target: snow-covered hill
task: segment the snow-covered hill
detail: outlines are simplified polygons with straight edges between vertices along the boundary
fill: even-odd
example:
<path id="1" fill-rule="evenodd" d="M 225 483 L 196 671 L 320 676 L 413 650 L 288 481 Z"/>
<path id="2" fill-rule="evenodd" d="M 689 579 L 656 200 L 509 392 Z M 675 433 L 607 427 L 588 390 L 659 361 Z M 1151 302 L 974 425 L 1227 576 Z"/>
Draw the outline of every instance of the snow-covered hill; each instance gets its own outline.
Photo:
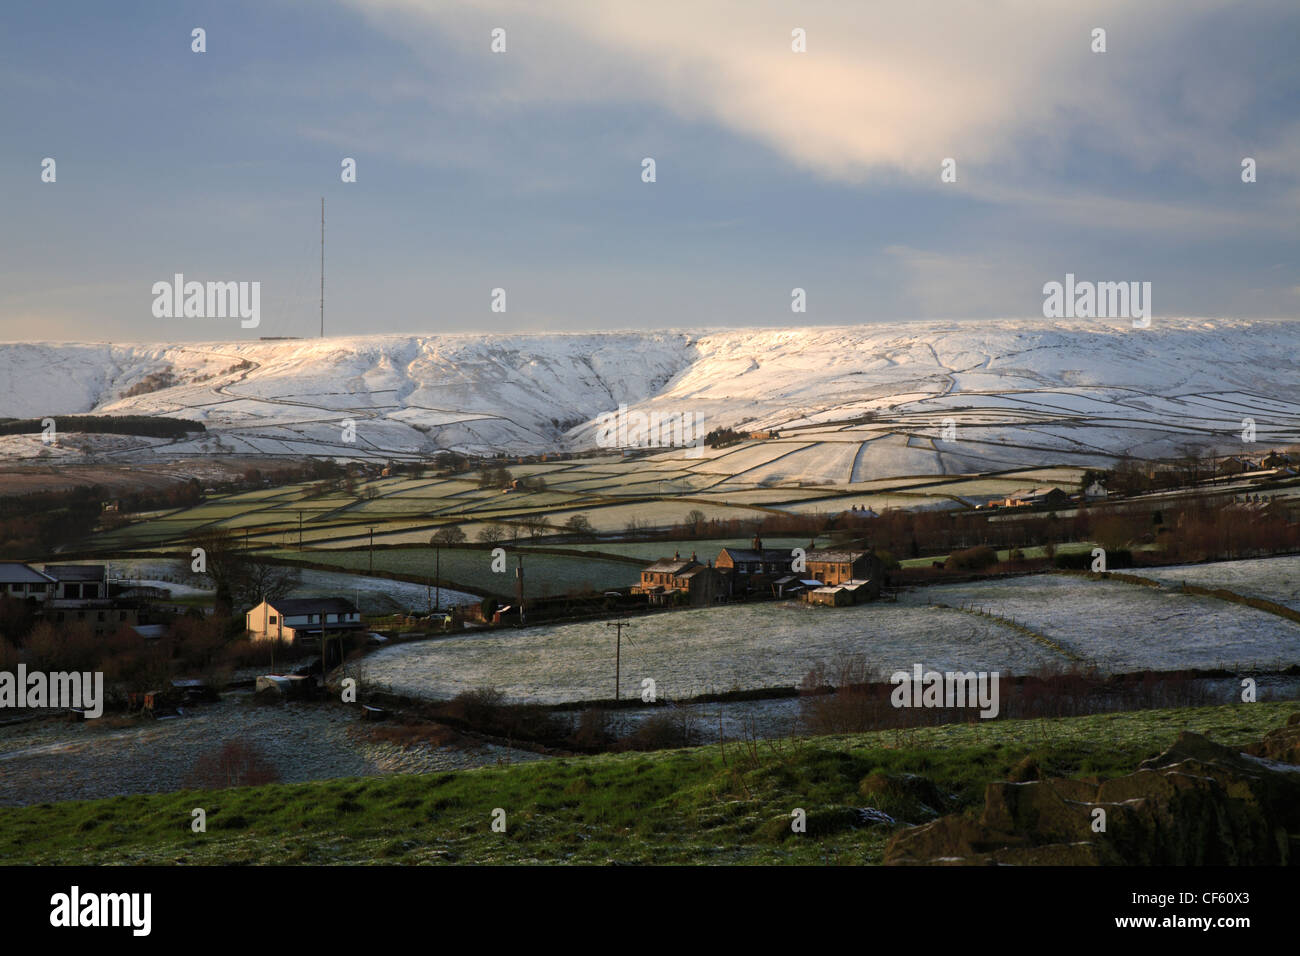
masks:
<path id="1" fill-rule="evenodd" d="M 0 416 L 44 418 L 76 413 L 167 414 L 205 422 L 206 438 L 180 442 L 87 436 L 47 448 L 37 435 L 0 438 L 0 457 L 81 456 L 87 448 L 120 460 L 220 453 L 402 457 L 448 448 L 474 452 L 528 453 L 594 445 L 597 416 L 619 408 L 701 416 L 707 428 L 779 429 L 784 439 L 805 435 L 820 450 L 786 471 L 799 480 L 849 473 L 852 481 L 893 474 L 975 471 L 1053 462 L 1084 463 L 1123 453 L 1164 457 L 1190 441 L 1240 449 L 1244 419 L 1254 420 L 1260 445 L 1300 440 L 1300 323 L 1155 319 L 1148 330 L 1100 320 L 1008 320 L 788 329 L 489 335 L 383 335 L 327 339 L 181 345 L 0 343 Z"/>

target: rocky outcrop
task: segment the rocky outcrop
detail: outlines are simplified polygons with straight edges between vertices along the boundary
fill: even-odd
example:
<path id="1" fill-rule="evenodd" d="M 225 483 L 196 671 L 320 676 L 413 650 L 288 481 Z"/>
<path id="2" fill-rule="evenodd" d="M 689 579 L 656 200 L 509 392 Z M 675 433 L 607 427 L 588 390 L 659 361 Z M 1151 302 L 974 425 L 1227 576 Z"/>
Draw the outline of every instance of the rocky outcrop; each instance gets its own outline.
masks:
<path id="1" fill-rule="evenodd" d="M 953 865 L 1300 865 L 1300 714 L 1293 714 L 1287 726 L 1272 732 L 1244 753 L 1186 732 L 1166 752 L 1142 763 L 1135 773 L 1108 780 L 1062 778 L 988 784 L 984 810 L 977 818 L 955 814 L 900 832 L 885 849 L 885 865 L 949 864 Z"/>

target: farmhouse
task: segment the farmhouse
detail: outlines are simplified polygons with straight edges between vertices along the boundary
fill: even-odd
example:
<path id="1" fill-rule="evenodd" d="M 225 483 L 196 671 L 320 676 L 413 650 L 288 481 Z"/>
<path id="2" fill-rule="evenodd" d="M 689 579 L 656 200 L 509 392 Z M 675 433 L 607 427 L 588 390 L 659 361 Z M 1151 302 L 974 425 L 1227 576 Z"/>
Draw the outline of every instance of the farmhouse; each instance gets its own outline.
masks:
<path id="1" fill-rule="evenodd" d="M 879 582 L 882 576 L 882 564 L 873 553 L 866 551 L 809 550 L 806 554 L 807 577 L 816 579 L 826 585 L 838 585 L 851 580 L 874 580 Z"/>
<path id="2" fill-rule="evenodd" d="M 100 599 L 108 598 L 107 566 L 103 565 L 55 565 L 45 564 L 43 573 L 54 578 L 56 583 L 54 592 L 51 596 L 54 600 L 69 601 Z"/>
<path id="3" fill-rule="evenodd" d="M 25 563 L 17 562 L 0 562 L 0 593 L 11 598 L 28 599 L 44 603 L 54 591 L 58 582 L 51 576 L 36 570 Z"/>
<path id="4" fill-rule="evenodd" d="M 1239 456 L 1232 456 L 1218 463 L 1218 473 L 1223 474 L 1241 474 L 1259 470 L 1259 465 L 1247 458 Z"/>
<path id="5" fill-rule="evenodd" d="M 0 562 L 0 595 L 36 603 L 43 618 L 56 623 L 71 622 L 88 622 L 96 634 L 104 634 L 123 626 L 132 626 L 138 623 L 138 611 L 132 603 L 114 601 L 108 597 L 105 566 L 47 565 L 42 572 L 22 562 Z"/>
<path id="6" fill-rule="evenodd" d="M 327 631 L 359 630 L 362 625 L 359 611 L 352 602 L 342 598 L 327 598 L 279 599 L 262 602 L 246 614 L 246 628 L 255 639 L 279 639 L 292 642 L 302 638 L 319 638 Z"/>
<path id="7" fill-rule="evenodd" d="M 791 549 L 768 549 L 763 547 L 762 538 L 755 534 L 750 549 L 722 548 L 715 563 L 722 578 L 725 592 L 732 596 L 741 596 L 765 589 L 769 585 L 774 584 L 776 579 L 791 575 L 793 566 L 793 555 Z"/>
<path id="8" fill-rule="evenodd" d="M 693 554 L 689 560 L 681 560 L 679 552 L 671 559 L 661 559 L 642 570 L 639 585 L 631 589 L 631 594 L 646 594 L 651 604 L 666 604 L 680 602 L 696 605 L 713 603 L 723 595 L 719 572 L 710 565 L 701 565 Z"/>
<path id="9" fill-rule="evenodd" d="M 1024 506 L 1057 508 L 1068 506 L 1070 502 L 1068 495 L 1058 487 L 1036 487 L 1027 489 L 1017 490 L 1002 500 L 1001 506 L 1011 508 Z"/>

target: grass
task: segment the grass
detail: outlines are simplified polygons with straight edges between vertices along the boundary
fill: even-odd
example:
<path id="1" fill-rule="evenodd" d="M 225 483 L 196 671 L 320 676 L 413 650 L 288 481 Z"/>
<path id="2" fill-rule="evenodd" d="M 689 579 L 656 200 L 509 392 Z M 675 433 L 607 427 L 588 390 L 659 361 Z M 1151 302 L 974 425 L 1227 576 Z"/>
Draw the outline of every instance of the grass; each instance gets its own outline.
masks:
<path id="1" fill-rule="evenodd" d="M 0 863 L 78 864 L 591 863 L 699 864 L 878 863 L 895 827 L 857 827 L 852 807 L 876 806 L 916 824 L 932 815 L 912 795 L 919 787 L 951 812 L 980 806 L 985 785 L 1033 761 L 1050 775 L 1121 775 L 1167 747 L 1181 730 L 1194 730 L 1233 746 L 1255 741 L 1298 708 L 1294 701 L 1109 714 L 1067 719 L 1001 721 L 656 752 L 559 759 L 452 773 L 333 780 L 217 791 L 197 791 L 0 809 Z M 790 832 L 790 813 L 797 807 L 808 812 L 808 833 Z M 191 831 L 192 809 L 206 810 L 207 832 Z M 506 832 L 492 831 L 495 809 L 505 810 Z"/>

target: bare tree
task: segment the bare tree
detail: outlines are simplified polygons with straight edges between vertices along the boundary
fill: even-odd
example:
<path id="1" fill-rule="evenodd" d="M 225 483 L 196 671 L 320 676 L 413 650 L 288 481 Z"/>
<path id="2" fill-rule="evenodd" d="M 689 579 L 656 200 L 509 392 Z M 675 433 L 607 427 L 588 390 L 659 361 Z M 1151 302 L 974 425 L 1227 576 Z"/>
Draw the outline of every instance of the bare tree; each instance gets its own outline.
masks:
<path id="1" fill-rule="evenodd" d="M 466 535 L 458 525 L 448 525 L 439 529 L 430 537 L 430 544 L 449 546 L 464 543 L 467 539 Z"/>
<path id="2" fill-rule="evenodd" d="M 477 539 L 480 543 L 495 545 L 505 538 L 507 534 L 507 528 L 499 523 L 494 523 L 483 526 L 477 534 Z"/>

